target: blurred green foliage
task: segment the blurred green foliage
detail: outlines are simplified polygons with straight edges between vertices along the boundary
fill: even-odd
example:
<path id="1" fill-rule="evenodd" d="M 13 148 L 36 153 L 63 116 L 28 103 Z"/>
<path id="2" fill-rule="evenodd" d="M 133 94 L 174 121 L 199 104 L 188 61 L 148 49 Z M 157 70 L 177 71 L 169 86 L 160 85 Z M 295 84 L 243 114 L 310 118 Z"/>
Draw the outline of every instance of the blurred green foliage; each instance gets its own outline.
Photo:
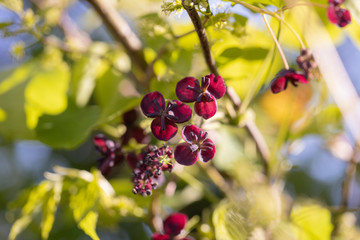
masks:
<path id="1" fill-rule="evenodd" d="M 286 91 L 276 95 L 270 93 L 268 86 L 276 74 L 283 66 L 271 36 L 258 22 L 257 14 L 238 10 L 236 1 L 194 1 L 193 7 L 200 13 L 217 67 L 226 84 L 243 101 L 239 109 L 235 109 L 228 98 L 218 101 L 218 113 L 213 119 L 204 121 L 194 116 L 191 123 L 200 124 L 215 140 L 217 152 L 209 168 L 198 165 L 186 167 L 177 165 L 172 173 L 165 176 L 165 184 L 147 198 L 132 194 L 131 171 L 122 164 L 108 180 L 97 170 L 81 170 L 81 163 L 69 161 L 67 154 L 79 151 L 84 155 L 93 153 L 89 140 L 95 132 L 104 132 L 118 141 L 129 127 L 125 124 L 121 114 L 138 107 L 143 95 L 150 91 L 160 91 L 166 99 L 176 99 L 175 88 L 178 81 L 186 76 L 200 77 L 209 74 L 194 26 L 186 19 L 173 17 L 183 12 L 182 1 L 113 1 L 114 6 L 141 40 L 143 54 L 149 69 L 142 70 L 132 62 L 126 49 L 114 42 L 90 4 L 77 1 L 42 1 L 0 0 L 0 4 L 13 12 L 15 17 L 0 23 L 1 36 L 18 38 L 11 48 L 11 54 L 18 60 L 11 69 L 0 69 L 0 137 L 4 144 L 31 139 L 39 141 L 54 150 L 62 151 L 65 160 L 59 164 L 72 167 L 67 168 L 56 166 L 53 173 L 46 171 L 41 181 L 30 182 L 23 176 L 22 194 L 7 206 L 6 220 L 12 223 L 8 239 L 149 239 L 157 224 L 169 214 L 178 211 L 186 213 L 190 219 L 183 232 L 202 240 L 217 239 L 222 240 L 257 239 L 295 240 L 360 239 L 360 231 L 357 225 L 357 213 L 324 204 L 334 200 L 304 195 L 304 188 L 314 187 L 315 191 L 321 189 L 305 170 L 296 176 L 297 166 L 292 166 L 289 160 L 294 153 L 294 143 L 309 135 L 319 135 L 324 141 L 323 151 L 331 153 L 345 149 L 329 149 L 344 133 L 341 112 L 333 102 L 320 76 L 307 85 L 289 86 Z M 335 45 L 350 37 L 359 48 L 360 41 L 359 4 L 354 0 L 347 0 L 344 5 L 349 8 L 355 20 L 345 31 L 328 22 L 325 8 L 316 9 Z M 301 46 L 293 33 L 276 19 L 272 19 L 270 24 L 280 43 L 286 50 L 291 67 L 299 70 L 293 57 L 298 55 Z M 254 141 L 243 127 L 250 120 L 256 122 L 270 149 L 270 172 L 268 176 L 263 171 L 262 158 Z M 247 0 L 243 1 L 257 8 L 279 9 L 289 3 L 281 0 Z M 302 36 L 308 26 L 293 17 L 291 10 L 281 11 L 281 18 L 291 25 Z M 125 150 L 138 152 L 144 145 L 131 141 Z M 150 124 L 148 119 L 140 118 L 136 123 L 148 133 Z M 215 174 L 220 174 L 231 188 L 229 192 L 222 188 Z M 326 0 L 314 0 L 306 3 L 328 4 Z M 181 138 L 180 131 L 170 145 L 176 144 Z M 77 17 L 76 8 L 87 9 Z M 84 168 L 91 168 L 96 162 L 87 162 Z M 5 189 L 0 196 L 7 201 Z M 152 139 L 151 143 L 161 145 L 159 141 Z M 315 182 L 307 182 L 306 176 Z"/>

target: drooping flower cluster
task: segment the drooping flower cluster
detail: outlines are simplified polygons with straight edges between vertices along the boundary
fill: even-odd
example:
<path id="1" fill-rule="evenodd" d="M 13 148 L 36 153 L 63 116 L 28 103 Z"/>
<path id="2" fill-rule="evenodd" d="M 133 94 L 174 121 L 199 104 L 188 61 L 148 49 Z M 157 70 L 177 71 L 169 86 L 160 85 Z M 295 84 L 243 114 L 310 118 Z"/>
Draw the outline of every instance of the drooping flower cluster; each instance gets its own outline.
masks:
<path id="1" fill-rule="evenodd" d="M 152 240 L 167 240 L 174 239 L 175 236 L 179 235 L 184 228 L 186 224 L 188 219 L 186 215 L 181 213 L 174 213 L 167 217 L 163 222 L 164 234 L 157 233 L 153 233 Z M 178 239 L 181 240 L 190 240 L 193 238 L 187 237 L 185 238 Z"/>
<path id="2" fill-rule="evenodd" d="M 276 76 L 272 81 L 271 84 L 271 91 L 274 93 L 278 93 L 286 89 L 289 82 L 292 84 L 296 87 L 298 86 L 297 83 L 302 83 L 307 84 L 308 82 L 307 78 L 302 74 L 298 72 L 297 72 L 293 69 L 282 69 Z"/>
<path id="3" fill-rule="evenodd" d="M 151 129 L 154 136 L 160 140 L 167 141 L 176 135 L 178 128 L 176 123 L 183 123 L 190 120 L 192 112 L 190 107 L 182 102 L 195 102 L 194 109 L 197 114 L 207 120 L 216 114 L 217 108 L 217 104 L 216 99 L 220 99 L 225 95 L 226 89 L 225 83 L 221 76 L 217 76 L 210 74 L 202 78 L 201 85 L 197 79 L 193 77 L 185 77 L 177 83 L 176 90 L 176 94 L 180 101 L 176 100 L 169 101 L 167 105 L 162 94 L 156 91 L 146 94 L 143 98 L 140 105 L 141 109 L 146 117 L 155 118 L 151 124 Z M 182 131 L 182 135 L 185 142 L 177 145 L 174 153 L 176 161 L 180 164 L 185 165 L 192 165 L 199 159 L 206 162 L 212 159 L 215 153 L 215 146 L 213 142 L 207 138 L 207 133 L 203 130 L 193 125 L 186 125 Z M 128 158 L 135 158 L 131 155 L 128 155 Z M 143 189 L 142 184 L 138 189 Z M 139 191 L 135 187 L 135 192 Z"/>
<path id="4" fill-rule="evenodd" d="M 296 61 L 299 67 L 304 71 L 304 75 L 306 79 L 313 79 L 316 75 L 315 73 L 317 69 L 317 64 L 310 50 L 305 48 L 302 48 L 300 54 L 297 58 Z"/>
<path id="5" fill-rule="evenodd" d="M 133 171 L 132 176 L 133 186 L 134 184 L 133 193 L 135 194 L 139 194 L 143 196 L 148 196 L 152 194 L 152 190 L 157 188 L 160 184 L 163 177 L 162 172 L 167 171 L 171 172 L 173 168 L 173 165 L 171 161 L 172 156 L 172 148 L 166 145 L 159 148 L 152 145 L 148 145 L 137 157 L 137 163 L 136 167 Z"/>
<path id="6" fill-rule="evenodd" d="M 176 94 L 179 100 L 183 102 L 195 102 L 194 109 L 197 114 L 205 119 L 208 119 L 215 115 L 217 108 L 217 104 L 216 99 L 219 99 L 223 97 L 226 91 L 225 83 L 221 76 L 217 76 L 210 74 L 202 78 L 201 83 L 201 87 L 199 82 L 196 78 L 192 77 L 188 77 L 184 78 L 177 83 L 176 90 Z"/>
<path id="7" fill-rule="evenodd" d="M 162 94 L 156 91 L 145 95 L 140 104 L 142 112 L 148 117 L 155 118 L 152 122 L 151 127 L 152 132 L 156 138 L 160 140 L 167 141 L 176 135 L 178 128 L 176 123 L 182 123 L 188 121 L 191 117 L 192 111 L 190 107 L 183 103 L 177 100 L 173 100 L 168 102 L 167 107 L 165 104 L 165 100 Z"/>
<path id="8" fill-rule="evenodd" d="M 207 162 L 213 158 L 215 154 L 215 146 L 213 142 L 206 136 L 208 136 L 207 132 L 196 126 L 192 125 L 188 125 L 183 128 L 182 132 L 182 136 L 185 142 L 177 145 L 174 151 L 174 157 L 176 161 L 180 164 L 188 166 L 193 164 L 199 159 L 204 162 Z"/>
<path id="9" fill-rule="evenodd" d="M 341 8 L 341 4 L 345 1 L 343 0 L 330 0 L 328 1 L 329 5 L 327 12 L 327 14 L 329 21 L 335 24 L 336 24 L 340 27 L 344 27 L 350 23 L 351 21 L 351 17 L 350 13 L 347 9 Z"/>
<path id="10" fill-rule="evenodd" d="M 102 134 L 97 134 L 93 139 L 94 144 L 97 151 L 101 154 L 101 158 L 98 160 L 100 163 L 100 169 L 101 173 L 105 176 L 109 175 L 112 169 L 124 159 L 124 154 L 121 147 L 119 143 L 107 138 Z"/>

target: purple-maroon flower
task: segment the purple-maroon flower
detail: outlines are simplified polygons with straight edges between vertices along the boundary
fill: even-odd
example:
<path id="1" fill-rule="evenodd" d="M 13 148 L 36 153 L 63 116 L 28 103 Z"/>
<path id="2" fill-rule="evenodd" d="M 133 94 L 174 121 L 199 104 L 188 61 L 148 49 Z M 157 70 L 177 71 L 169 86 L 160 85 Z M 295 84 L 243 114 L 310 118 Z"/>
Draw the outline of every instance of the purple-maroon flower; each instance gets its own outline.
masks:
<path id="1" fill-rule="evenodd" d="M 174 157 L 176 161 L 180 164 L 188 166 L 193 165 L 200 157 L 200 161 L 207 162 L 213 158 L 215 154 L 216 149 L 214 143 L 206 136 L 208 136 L 207 132 L 196 126 L 192 125 L 188 125 L 183 128 L 182 132 L 182 136 L 185 142 L 177 145 L 174 151 Z"/>
<path id="2" fill-rule="evenodd" d="M 164 179 L 163 171 L 167 171 L 171 172 L 173 168 L 172 162 L 169 159 L 173 158 L 172 152 L 172 148 L 168 146 L 164 145 L 159 148 L 152 145 L 148 145 L 137 157 L 137 159 L 135 159 L 136 156 L 132 155 L 128 155 L 128 161 L 129 157 L 134 158 L 130 161 L 134 163 L 136 162 L 136 166 L 133 171 L 132 176 L 133 176 L 132 180 L 134 185 L 133 192 L 135 194 L 139 194 L 143 196 L 148 196 L 152 194 L 152 190 L 155 189 L 163 183 Z"/>
<path id="3" fill-rule="evenodd" d="M 164 220 L 163 225 L 165 234 L 154 233 L 152 237 L 152 240 L 168 240 L 173 239 L 173 237 L 178 235 L 184 228 L 187 222 L 188 218 L 185 214 L 179 213 L 173 213 Z M 189 240 L 192 238 L 183 238 L 179 240 Z"/>
<path id="4" fill-rule="evenodd" d="M 176 123 L 182 123 L 188 121 L 191 117 L 192 112 L 190 107 L 183 103 L 177 100 L 173 100 L 168 102 L 167 107 L 165 104 L 165 100 L 161 93 L 156 91 L 146 94 L 142 100 L 140 105 L 141 109 L 145 116 L 155 118 L 152 122 L 151 127 L 152 132 L 154 136 L 160 140 L 167 141 L 176 135 L 178 127 L 177 127 Z"/>
<path id="5" fill-rule="evenodd" d="M 176 94 L 179 100 L 183 102 L 195 102 L 194 109 L 197 114 L 205 119 L 211 118 L 216 113 L 217 109 L 217 104 L 216 99 L 223 97 L 226 91 L 226 87 L 223 79 L 221 76 L 217 76 L 210 74 L 202 78 L 201 85 L 197 79 L 193 77 L 186 77 L 181 80 L 177 83 L 176 90 Z"/>
<path id="6" fill-rule="evenodd" d="M 291 83 L 296 87 L 297 87 L 297 83 L 302 83 L 306 84 L 309 82 L 303 74 L 299 73 L 292 69 L 282 69 L 276 76 L 272 81 L 271 84 L 271 91 L 274 93 L 278 93 L 286 89 L 289 81 Z"/>
<path id="7" fill-rule="evenodd" d="M 149 135 L 145 134 L 145 131 L 140 127 L 139 127 L 137 123 L 138 115 L 137 110 L 133 109 L 125 113 L 121 116 L 123 117 L 123 122 L 126 127 L 126 132 L 122 135 L 121 139 L 121 143 L 123 146 L 128 144 L 130 140 L 131 139 L 135 139 L 137 143 L 147 144 L 151 141 L 151 137 Z"/>
<path id="8" fill-rule="evenodd" d="M 122 151 L 122 149 L 119 143 L 112 140 L 108 139 L 102 134 L 97 134 L 93 139 L 94 144 L 97 151 L 101 154 L 101 158 L 99 159 L 100 165 L 100 169 L 101 173 L 105 176 L 109 175 L 113 167 L 114 167 L 118 164 L 124 159 L 124 155 Z"/>
<path id="9" fill-rule="evenodd" d="M 346 9 L 341 8 L 340 6 L 343 2 L 345 0 L 329 0 L 329 6 L 327 12 L 327 14 L 329 21 L 335 24 L 336 24 L 340 27 L 344 27 L 350 23 L 351 21 L 351 17 L 350 12 Z"/>

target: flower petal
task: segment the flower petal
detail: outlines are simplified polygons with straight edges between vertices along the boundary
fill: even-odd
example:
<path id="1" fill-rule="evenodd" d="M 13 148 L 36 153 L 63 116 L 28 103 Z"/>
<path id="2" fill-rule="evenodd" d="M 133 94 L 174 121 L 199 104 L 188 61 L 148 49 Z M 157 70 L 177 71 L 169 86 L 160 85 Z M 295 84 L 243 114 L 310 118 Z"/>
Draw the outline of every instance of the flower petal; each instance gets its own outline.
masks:
<path id="1" fill-rule="evenodd" d="M 204 76 L 207 78 L 210 78 L 210 84 L 208 88 L 207 87 L 208 92 L 212 94 L 216 99 L 223 97 L 226 91 L 226 87 L 223 78 L 220 76 L 216 76 L 215 78 L 214 74 Z"/>
<path id="2" fill-rule="evenodd" d="M 165 100 L 161 93 L 156 91 L 147 94 L 144 96 L 140 104 L 141 109 L 145 116 L 150 117 L 156 117 L 157 114 L 160 114 L 161 111 L 165 109 Z"/>
<path id="3" fill-rule="evenodd" d="M 182 132 L 182 136 L 183 138 L 186 142 L 192 144 L 190 143 L 196 142 L 205 135 L 206 132 L 200 128 L 194 125 L 187 125 L 183 127 Z M 201 131 L 201 135 L 200 137 L 200 133 Z"/>
<path id="4" fill-rule="evenodd" d="M 192 151 L 191 146 L 191 144 L 187 143 L 181 143 L 177 145 L 174 151 L 174 157 L 177 162 L 182 165 L 188 166 L 192 165 L 196 162 L 198 158 L 199 152 L 198 150 L 194 151 Z"/>
<path id="5" fill-rule="evenodd" d="M 208 162 L 209 160 L 213 159 L 214 156 L 216 151 L 215 144 L 209 139 L 207 139 L 201 144 L 200 149 L 199 159 L 204 162 Z"/>
<path id="6" fill-rule="evenodd" d="M 328 9 L 327 14 L 329 21 L 333 23 L 338 25 L 340 27 L 344 27 L 350 23 L 351 21 L 351 17 L 350 12 L 346 9 L 340 8 L 338 5 L 332 4 L 331 3 Z"/>
<path id="7" fill-rule="evenodd" d="M 174 116 L 174 120 L 173 118 L 172 120 L 177 123 L 182 123 L 187 121 L 190 120 L 192 112 L 191 108 L 187 105 L 177 100 L 173 100 L 168 103 L 167 109 L 172 109 L 167 112 L 170 116 Z"/>
<path id="8" fill-rule="evenodd" d="M 176 88 L 176 95 L 180 101 L 185 102 L 195 102 L 200 93 L 200 86 L 199 82 L 196 78 L 192 77 L 185 77 L 177 83 Z"/>
<path id="9" fill-rule="evenodd" d="M 194 109 L 197 114 L 205 119 L 208 119 L 215 115 L 215 114 L 217 110 L 217 103 L 215 97 L 210 94 L 205 94 L 207 95 L 201 95 L 198 99 L 194 106 Z"/>
<path id="10" fill-rule="evenodd" d="M 164 234 L 154 233 L 151 239 L 152 240 L 169 240 L 170 238 L 170 236 L 166 234 Z"/>
<path id="11" fill-rule="evenodd" d="M 171 236 L 175 236 L 177 235 L 183 230 L 188 219 L 186 215 L 181 213 L 175 213 L 171 215 L 166 219 L 165 219 L 163 224 L 165 233 L 171 235 Z"/>
<path id="12" fill-rule="evenodd" d="M 271 83 L 271 90 L 273 94 L 278 93 L 286 89 L 287 85 L 287 81 L 285 77 L 283 75 L 282 77 L 278 77 L 274 79 Z"/>
<path id="13" fill-rule="evenodd" d="M 174 122 L 166 118 L 164 120 L 164 125 L 165 129 L 162 130 L 161 127 L 161 118 L 159 117 L 152 121 L 151 128 L 153 135 L 158 139 L 163 141 L 167 141 L 176 135 L 178 127 L 177 126 Z"/>
<path id="14" fill-rule="evenodd" d="M 298 73 L 294 71 L 293 72 L 289 72 L 284 76 L 289 80 L 294 81 L 294 80 L 301 83 L 307 84 L 308 82 L 308 81 L 304 75 L 300 73 Z"/>

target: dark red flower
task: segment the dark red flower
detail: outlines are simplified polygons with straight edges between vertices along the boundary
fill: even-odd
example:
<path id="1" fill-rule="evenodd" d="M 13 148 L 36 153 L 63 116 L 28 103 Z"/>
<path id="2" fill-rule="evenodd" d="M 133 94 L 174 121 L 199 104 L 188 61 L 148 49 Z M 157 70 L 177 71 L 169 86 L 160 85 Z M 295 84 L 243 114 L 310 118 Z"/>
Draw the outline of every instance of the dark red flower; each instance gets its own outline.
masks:
<path id="1" fill-rule="evenodd" d="M 180 101 L 185 102 L 195 102 L 194 109 L 197 114 L 205 119 L 211 118 L 215 114 L 217 110 L 217 104 L 216 99 L 219 99 L 224 96 L 226 89 L 224 81 L 221 76 L 215 77 L 212 73 L 202 78 L 201 87 L 199 82 L 196 78 L 192 77 L 188 77 L 184 78 L 177 83 L 176 90 L 176 94 Z"/>
<path id="2" fill-rule="evenodd" d="M 171 236 L 175 236 L 179 234 L 184 228 L 188 219 L 186 215 L 181 213 L 176 213 L 172 214 L 165 219 L 163 223 L 165 233 Z"/>
<path id="3" fill-rule="evenodd" d="M 278 93 L 286 89 L 289 82 L 293 84 L 296 88 L 298 82 L 301 83 L 307 84 L 309 82 L 308 81 L 304 75 L 295 71 L 296 70 L 291 69 L 285 70 L 287 69 L 282 69 L 276 76 L 272 81 L 271 84 L 271 91 L 274 93 Z"/>
<path id="4" fill-rule="evenodd" d="M 346 9 L 341 8 L 339 5 L 330 3 L 327 13 L 327 14 L 329 21 L 333 23 L 338 25 L 340 27 L 344 27 L 350 23 L 351 21 L 351 17 L 350 12 Z"/>
<path id="5" fill-rule="evenodd" d="M 329 5 L 330 4 L 339 5 L 343 3 L 345 1 L 343 0 L 328 0 Z"/>
<path id="6" fill-rule="evenodd" d="M 188 125 L 183 128 L 182 132 L 182 136 L 185 142 L 177 145 L 174 151 L 174 157 L 176 161 L 180 164 L 188 166 L 192 165 L 196 162 L 199 157 L 202 162 L 207 162 L 213 158 L 215 154 L 216 149 L 214 144 L 211 140 L 207 138 L 207 132 L 193 125 Z"/>
<path id="7" fill-rule="evenodd" d="M 135 139 L 137 143 L 147 144 L 151 141 L 151 137 L 149 135 L 145 134 L 145 131 L 140 127 L 139 127 L 137 123 L 138 115 L 137 111 L 135 109 L 129 110 L 131 111 L 126 112 L 122 115 L 123 119 L 123 122 L 126 127 L 126 131 L 121 137 L 121 143 L 123 146 L 128 144 L 130 140 L 131 139 Z"/>
<path id="8" fill-rule="evenodd" d="M 165 234 L 154 233 L 151 239 L 154 240 L 170 240 L 170 236 Z"/>
<path id="9" fill-rule="evenodd" d="M 94 144 L 97 151 L 101 154 L 101 158 L 99 159 L 100 165 L 100 169 L 101 173 L 105 176 L 109 175 L 113 167 L 114 167 L 118 164 L 124 159 L 124 155 L 121 148 L 120 143 L 114 141 L 106 138 L 103 134 L 97 134 L 93 139 Z"/>
<path id="10" fill-rule="evenodd" d="M 169 101 L 165 108 L 165 100 L 161 93 L 155 91 L 145 95 L 140 104 L 142 112 L 148 117 L 155 118 L 152 122 L 151 127 L 152 132 L 154 136 L 160 140 L 167 141 L 176 135 L 178 127 L 177 127 L 176 123 L 182 123 L 188 121 L 191 117 L 192 112 L 190 107 L 183 103 L 179 101 L 175 100 Z"/>

